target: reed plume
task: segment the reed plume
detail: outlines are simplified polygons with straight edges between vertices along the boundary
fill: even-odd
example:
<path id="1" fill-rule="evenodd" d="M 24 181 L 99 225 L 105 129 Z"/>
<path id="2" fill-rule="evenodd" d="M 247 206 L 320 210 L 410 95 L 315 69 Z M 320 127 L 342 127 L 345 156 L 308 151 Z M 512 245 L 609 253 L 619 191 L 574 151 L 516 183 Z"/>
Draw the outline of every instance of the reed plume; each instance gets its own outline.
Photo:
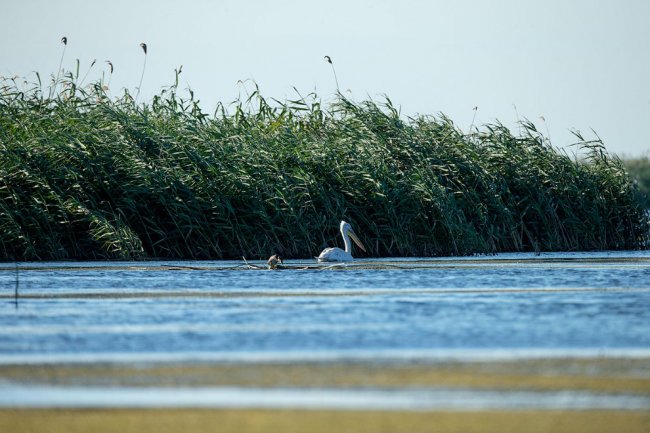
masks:
<path id="1" fill-rule="evenodd" d="M 61 39 L 61 43 L 63 44 L 63 48 L 62 53 L 60 59 L 59 65 L 57 69 L 57 74 L 53 84 L 50 88 L 50 90 L 48 99 L 51 99 L 54 93 L 55 95 L 56 91 L 56 88 L 58 85 L 61 70 L 64 57 L 67 45 L 67 38 L 68 37 L 64 36 Z"/>
<path id="2" fill-rule="evenodd" d="M 142 69 L 141 76 L 137 91 L 135 100 L 137 101 L 140 93 L 143 79 L 146 67 L 147 53 L 147 44 L 145 43 L 141 43 L 140 46 L 144 53 L 144 60 Z"/>
<path id="3" fill-rule="evenodd" d="M 332 61 L 330 56 L 326 56 L 328 55 L 324 56 L 324 60 L 331 65 L 332 70 L 334 75 L 337 91 L 339 94 L 340 92 L 340 90 L 336 72 Z"/>
<path id="4" fill-rule="evenodd" d="M 111 61 L 108 60 L 104 61 L 108 64 L 109 68 L 109 80 L 107 84 L 107 89 L 110 89 L 110 86 L 114 69 L 114 67 Z"/>

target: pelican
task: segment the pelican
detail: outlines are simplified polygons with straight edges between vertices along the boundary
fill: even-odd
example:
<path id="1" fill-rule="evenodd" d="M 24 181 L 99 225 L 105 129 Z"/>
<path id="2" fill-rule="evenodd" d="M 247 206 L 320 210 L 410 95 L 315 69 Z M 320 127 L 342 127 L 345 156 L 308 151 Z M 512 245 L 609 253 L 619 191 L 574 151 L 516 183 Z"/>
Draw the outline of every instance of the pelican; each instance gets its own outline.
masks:
<path id="1" fill-rule="evenodd" d="M 352 250 L 352 246 L 350 240 L 351 238 L 355 244 L 365 252 L 367 252 L 363 244 L 352 229 L 350 224 L 344 221 L 341 221 L 340 226 L 340 231 L 345 244 L 345 250 L 336 247 L 324 249 L 317 258 L 319 262 L 344 261 L 353 261 Z"/>

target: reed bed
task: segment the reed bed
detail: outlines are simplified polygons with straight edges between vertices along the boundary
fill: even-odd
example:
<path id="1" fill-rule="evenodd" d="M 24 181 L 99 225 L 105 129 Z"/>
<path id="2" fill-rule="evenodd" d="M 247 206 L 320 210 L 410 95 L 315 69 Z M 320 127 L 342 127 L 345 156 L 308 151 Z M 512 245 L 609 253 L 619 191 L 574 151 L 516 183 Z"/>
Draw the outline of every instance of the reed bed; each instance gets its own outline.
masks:
<path id="1" fill-rule="evenodd" d="M 488 124 L 465 135 L 446 116 L 403 118 L 390 100 L 354 102 L 340 94 L 326 107 L 315 94 L 283 102 L 265 99 L 256 89 L 250 96 L 206 114 L 192 94 L 181 97 L 175 84 L 145 103 L 137 103 L 127 90 L 119 97 L 110 97 L 101 81 L 81 88 L 76 75 L 66 74 L 53 97 L 43 93 L 41 85 L 21 86 L 6 78 L 0 85 L 0 260 L 121 259 L 167 258 L 199 259 L 264 258 L 275 252 L 294 259 L 310 257 L 339 241 L 338 222 L 345 218 L 361 234 L 370 256 L 429 256 L 518 251 L 546 251 L 643 248 L 648 242 L 648 217 L 640 205 L 638 193 L 619 159 L 608 154 L 600 140 L 576 139 L 584 157 L 575 158 L 557 149 L 530 122 L 522 122 L 517 135 L 501 124 Z"/>
<path id="2" fill-rule="evenodd" d="M 626 169 L 637 186 L 642 198 L 642 206 L 643 206 L 650 211 L 650 153 L 646 153 L 646 154 L 636 158 L 624 158 L 623 161 Z"/>

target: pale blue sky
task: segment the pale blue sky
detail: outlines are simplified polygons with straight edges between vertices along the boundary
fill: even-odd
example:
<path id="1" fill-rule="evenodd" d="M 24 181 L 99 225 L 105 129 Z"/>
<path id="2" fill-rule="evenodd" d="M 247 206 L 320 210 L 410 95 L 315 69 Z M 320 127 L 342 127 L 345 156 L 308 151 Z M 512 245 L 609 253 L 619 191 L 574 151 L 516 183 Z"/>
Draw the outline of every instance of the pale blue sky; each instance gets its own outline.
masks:
<path id="1" fill-rule="evenodd" d="M 162 1 L 3 0 L 2 10 L 0 76 L 28 76 L 35 70 L 46 76 L 56 73 L 62 51 L 61 36 L 69 38 L 63 67 L 71 70 L 79 58 L 83 75 L 93 59 L 98 59 L 87 80 L 92 81 L 108 71 L 105 60 L 111 60 L 116 68 L 111 83 L 112 92 L 137 88 L 144 56 L 138 44 L 145 42 L 150 46 L 140 100 L 147 99 L 174 80 L 174 69 L 183 64 L 181 87 L 191 87 L 207 112 L 212 112 L 217 101 L 231 102 L 241 90 L 236 81 L 254 78 L 266 97 L 292 98 L 294 86 L 304 93 L 315 91 L 328 101 L 336 90 L 332 72 L 322 56 L 332 56 L 342 90 L 358 100 L 369 97 L 379 100 L 386 93 L 405 115 L 446 113 L 463 131 L 469 127 L 477 105 L 476 124 L 499 120 L 512 128 L 518 116 L 529 118 L 544 132 L 547 126 L 554 144 L 561 147 L 575 141 L 569 130 L 576 129 L 591 137 L 591 127 L 601 136 L 610 152 L 635 156 L 650 151 L 650 2 L 643 0 L 566 0 L 526 1 L 505 0 L 415 1 L 350 0 L 308 1 L 304 0 Z"/>

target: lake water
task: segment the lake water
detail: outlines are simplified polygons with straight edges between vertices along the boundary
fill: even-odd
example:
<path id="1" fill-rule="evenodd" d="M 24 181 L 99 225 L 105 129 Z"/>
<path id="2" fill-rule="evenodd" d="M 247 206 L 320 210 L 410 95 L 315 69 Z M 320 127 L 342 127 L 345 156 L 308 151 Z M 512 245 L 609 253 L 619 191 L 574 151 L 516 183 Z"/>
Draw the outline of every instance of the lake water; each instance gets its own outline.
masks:
<path id="1" fill-rule="evenodd" d="M 358 261 L 347 267 L 299 269 L 315 265 L 314 261 L 288 261 L 288 270 L 246 270 L 242 262 L 83 262 L 5 264 L 0 267 L 0 364 L 23 363 L 168 361 L 239 362 L 362 359 L 479 359 L 542 356 L 650 356 L 650 252 L 646 251 L 544 254 L 507 254 L 485 257 Z M 16 278 L 19 297 L 15 300 Z M 263 266 L 263 261 L 248 264 Z"/>
<path id="2" fill-rule="evenodd" d="M 0 264 L 0 367 L 23 368 L 98 365 L 137 366 L 206 364 L 250 365 L 254 372 L 263 363 L 352 363 L 383 366 L 396 363 L 520 362 L 548 358 L 619 359 L 623 366 L 633 357 L 643 363 L 650 358 L 650 251 L 546 254 L 508 254 L 461 258 L 359 260 L 347 265 L 319 266 L 313 261 L 288 261 L 284 270 L 265 270 L 265 262 L 85 262 Z M 13 379 L 10 374 L 0 378 L 0 407 L 167 407 L 336 409 L 359 410 L 582 410 L 587 409 L 650 410 L 650 395 L 624 392 L 602 393 L 568 388 L 555 391 L 453 388 L 422 386 L 320 388 L 298 387 L 213 386 L 185 387 L 99 385 L 72 376 L 66 384 Z M 646 369 L 632 371 L 637 377 L 647 377 Z"/>

